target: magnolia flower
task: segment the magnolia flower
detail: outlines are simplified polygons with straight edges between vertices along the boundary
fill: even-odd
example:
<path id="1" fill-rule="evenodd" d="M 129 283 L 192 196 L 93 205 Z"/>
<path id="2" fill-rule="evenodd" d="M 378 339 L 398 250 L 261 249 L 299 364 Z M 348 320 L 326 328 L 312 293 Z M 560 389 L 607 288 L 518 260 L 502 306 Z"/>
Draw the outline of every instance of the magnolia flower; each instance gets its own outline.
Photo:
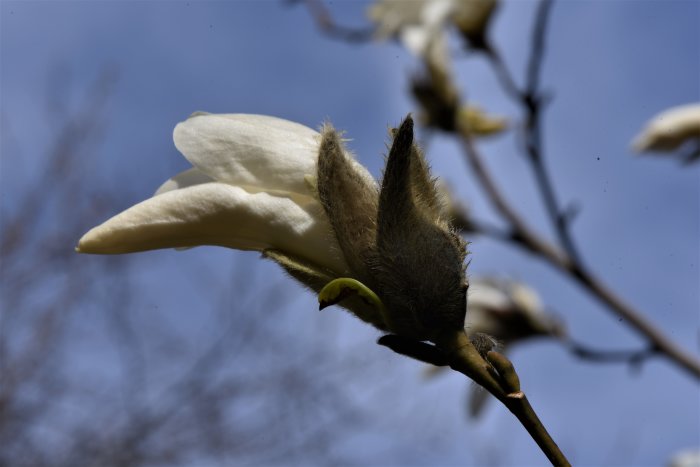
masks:
<path id="1" fill-rule="evenodd" d="M 381 186 L 345 149 L 338 133 L 326 124 L 320 134 L 304 126 L 278 118 L 254 115 L 213 115 L 197 113 L 174 129 L 175 145 L 194 167 L 163 183 L 153 197 L 130 208 L 89 231 L 80 240 L 76 251 L 87 253 L 125 253 L 162 248 L 216 245 L 245 250 L 257 250 L 280 265 L 292 276 L 318 293 L 322 308 L 337 302 L 380 330 L 417 341 L 433 340 L 461 329 L 466 311 L 465 242 L 450 229 L 443 205 L 421 152 L 413 142 L 413 123 L 409 116 L 395 133 Z"/>
<path id="2" fill-rule="evenodd" d="M 700 103 L 679 106 L 668 109 L 653 117 L 639 135 L 636 136 L 632 143 L 633 149 L 638 152 L 654 151 L 667 152 L 676 150 L 689 140 L 696 139 L 700 140 Z"/>

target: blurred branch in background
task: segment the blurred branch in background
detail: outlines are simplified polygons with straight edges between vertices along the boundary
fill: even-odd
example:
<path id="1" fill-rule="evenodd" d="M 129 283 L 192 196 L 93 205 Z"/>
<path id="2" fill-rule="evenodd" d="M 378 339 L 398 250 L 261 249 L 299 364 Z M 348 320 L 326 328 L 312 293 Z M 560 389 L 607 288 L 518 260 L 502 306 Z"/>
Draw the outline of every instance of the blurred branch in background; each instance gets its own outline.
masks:
<path id="1" fill-rule="evenodd" d="M 292 5 L 299 3 L 305 3 L 320 30 L 331 38 L 350 42 L 361 43 L 371 41 L 376 29 L 372 26 L 361 28 L 347 27 L 335 22 L 332 16 L 321 0 L 289 0 L 288 2 Z"/>
<path id="2" fill-rule="evenodd" d="M 12 116 L 2 115 L 3 164 L 2 235 L 0 242 L 0 447 L 0 466 L 153 465 L 188 464 L 205 460 L 220 463 L 285 463 L 316 458 L 325 462 L 342 462 L 329 449 L 346 429 L 362 423 L 364 407 L 348 392 L 346 381 L 357 369 L 371 373 L 376 366 L 357 355 L 336 359 L 322 345 L 314 346 L 288 339 L 295 329 L 278 330 L 287 293 L 266 294 L 259 298 L 250 287 L 250 272 L 242 266 L 232 267 L 231 274 L 215 285 L 209 274 L 192 272 L 194 286 L 205 298 L 196 314 L 204 321 L 208 317 L 215 332 L 204 345 L 193 345 L 151 309 L 135 280 L 133 262 L 124 256 L 101 257 L 91 262 L 71 249 L 86 221 L 103 218 L 124 202 L 119 188 L 91 177 L 91 160 L 100 150 L 101 138 L 109 122 L 108 111 L 117 80 L 116 70 L 103 70 L 75 110 L 61 100 L 71 84 L 61 81 L 61 76 L 50 76 L 49 115 L 56 132 L 44 155 L 24 155 L 20 147 L 12 147 Z M 22 163 L 38 168 L 25 180 L 18 175 Z M 162 377 L 165 368 L 175 368 L 175 377 Z M 182 314 L 170 314 L 176 322 Z M 219 297 L 212 290 L 224 291 Z"/>
<path id="3" fill-rule="evenodd" d="M 81 218 L 99 214 L 111 206 L 114 195 L 97 189 L 84 178 L 83 166 L 99 144 L 101 134 L 106 124 L 106 106 L 117 76 L 113 71 L 105 71 L 96 81 L 85 97 L 87 103 L 71 114 L 59 115 L 60 108 L 54 105 L 55 138 L 48 148 L 45 161 L 22 156 L 21 148 L 3 148 L 3 187 L 12 186 L 13 193 L 5 192 L 1 203 L 2 237 L 0 241 L 0 300 L 2 311 L 0 326 L 0 370 L 2 374 L 0 389 L 0 443 L 5 447 L 0 455 L 0 460 L 8 465 L 18 462 L 44 462 L 46 453 L 40 442 L 33 437 L 42 419 L 63 399 L 69 389 L 61 365 L 62 349 L 66 345 L 68 324 L 80 306 L 84 306 L 91 297 L 88 286 L 97 274 L 104 274 L 118 285 L 123 279 L 123 260 L 109 261 L 96 269 L 78 260 L 70 247 L 75 235 L 70 226 L 78 225 Z M 8 164 L 11 160 L 16 168 L 20 163 L 36 166 L 38 174 L 23 185 L 11 179 Z M 10 116 L 2 114 L 2 129 L 5 143 L 11 135 Z M 123 296 L 114 303 L 123 304 Z M 55 102 L 55 94 L 50 101 Z"/>

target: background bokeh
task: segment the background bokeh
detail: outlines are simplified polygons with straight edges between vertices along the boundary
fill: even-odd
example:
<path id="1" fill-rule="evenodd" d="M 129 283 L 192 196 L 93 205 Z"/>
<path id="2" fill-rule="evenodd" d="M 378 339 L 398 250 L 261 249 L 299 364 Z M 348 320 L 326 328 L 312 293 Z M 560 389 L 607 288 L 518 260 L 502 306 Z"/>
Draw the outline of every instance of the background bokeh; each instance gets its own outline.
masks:
<path id="1" fill-rule="evenodd" d="M 328 118 L 351 138 L 350 147 L 375 176 L 380 176 L 388 128 L 416 109 L 408 93 L 410 74 L 419 68 L 416 59 L 394 42 L 345 43 L 321 35 L 305 6 L 276 1 L 190 2 L 0 2 L 1 195 L 3 248 L 1 260 L 2 370 L 0 389 L 0 465 L 172 465 L 319 464 L 416 465 L 542 465 L 546 460 L 514 418 L 494 403 L 478 422 L 465 419 L 465 380 L 457 373 L 426 381 L 422 366 L 376 345 L 377 332 L 339 309 L 317 310 L 316 299 L 255 253 L 211 247 L 114 257 L 77 256 L 71 250 L 87 229 L 148 196 L 166 179 L 189 166 L 172 144 L 172 128 L 194 111 L 270 114 L 316 127 Z M 582 206 L 573 228 L 585 259 L 610 285 L 685 348 L 698 355 L 700 335 L 700 202 L 698 165 L 685 167 L 670 158 L 633 156 L 628 144 L 648 118 L 667 107 L 700 100 L 700 2 L 694 1 L 557 2 L 552 13 L 543 80 L 553 100 L 545 115 L 545 154 L 561 200 Z M 541 341 L 520 346 L 511 354 L 533 406 L 571 461 L 577 465 L 663 465 L 677 450 L 700 445 L 700 394 L 696 380 L 662 357 L 636 367 L 580 361 L 555 343 Z M 560 315 L 575 338 L 599 349 L 640 348 L 642 341 L 589 295 L 533 257 L 483 238 L 471 238 L 471 275 L 494 274 L 523 281 L 538 289 L 548 308 Z M 507 195 L 540 231 L 551 234 L 531 173 L 517 148 L 517 132 L 478 143 Z M 498 221 L 471 178 L 457 144 L 444 134 L 420 132 L 433 169 L 480 218 Z M 504 2 L 493 23 L 492 35 L 520 83 L 524 72 L 535 2 Z M 493 113 L 518 117 L 518 110 L 503 93 L 484 59 L 468 54 L 454 41 L 455 70 L 463 93 Z M 364 27 L 368 1 L 327 2 L 337 22 Z"/>

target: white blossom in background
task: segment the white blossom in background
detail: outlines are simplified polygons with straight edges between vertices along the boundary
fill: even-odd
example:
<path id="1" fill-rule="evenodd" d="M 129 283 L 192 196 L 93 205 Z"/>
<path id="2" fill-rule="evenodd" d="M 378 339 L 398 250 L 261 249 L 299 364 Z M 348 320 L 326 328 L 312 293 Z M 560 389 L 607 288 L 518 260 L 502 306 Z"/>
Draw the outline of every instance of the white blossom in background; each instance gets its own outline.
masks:
<path id="1" fill-rule="evenodd" d="M 387 0 L 378 2 L 369 9 L 369 16 L 377 25 L 377 38 L 382 39 L 396 37 L 412 54 L 441 69 L 448 69 L 448 57 L 446 37 L 445 32 L 448 20 L 454 9 L 454 2 L 450 0 L 431 0 L 406 2 L 395 0 Z"/>
<path id="2" fill-rule="evenodd" d="M 668 465 L 670 467 L 700 467 L 700 448 L 690 448 L 679 452 L 674 455 L 671 459 Z"/>
<path id="3" fill-rule="evenodd" d="M 412 52 L 419 57 L 426 58 L 434 41 L 444 41 L 438 37 L 444 35 L 445 30 L 450 26 L 454 26 L 466 37 L 472 42 L 481 43 L 492 16 L 498 4 L 497 0 L 379 0 L 368 9 L 368 17 L 376 24 L 377 30 L 376 34 L 379 39 L 397 38 Z"/>
<path id="4" fill-rule="evenodd" d="M 663 152 L 673 151 L 679 148 L 686 142 L 692 139 L 700 139 L 700 103 L 695 103 L 678 106 L 668 109 L 653 117 L 633 140 L 632 145 L 633 149 L 638 152 L 658 151 Z"/>
<path id="5" fill-rule="evenodd" d="M 421 119 L 426 126 L 435 127 L 450 131 L 454 129 L 456 122 L 469 128 L 474 136 L 487 136 L 499 133 L 508 127 L 508 122 L 505 118 L 489 115 L 476 105 L 469 104 L 461 108 L 455 108 L 460 102 L 459 94 L 452 77 L 452 65 L 448 45 L 448 30 L 455 25 L 472 44 L 484 44 L 486 28 L 497 4 L 496 0 L 420 0 L 414 1 L 392 0 L 380 0 L 369 8 L 368 15 L 376 25 L 376 35 L 379 40 L 394 38 L 425 64 L 426 75 L 414 78 L 413 93 L 422 108 Z"/>
<path id="6" fill-rule="evenodd" d="M 493 337 L 504 347 L 525 339 L 540 336 L 554 336 L 559 335 L 563 332 L 558 321 L 544 311 L 544 307 L 537 292 L 525 284 L 515 281 L 503 279 L 484 277 L 477 277 L 470 281 L 468 308 L 465 321 L 465 329 L 468 334 L 483 333 Z"/>

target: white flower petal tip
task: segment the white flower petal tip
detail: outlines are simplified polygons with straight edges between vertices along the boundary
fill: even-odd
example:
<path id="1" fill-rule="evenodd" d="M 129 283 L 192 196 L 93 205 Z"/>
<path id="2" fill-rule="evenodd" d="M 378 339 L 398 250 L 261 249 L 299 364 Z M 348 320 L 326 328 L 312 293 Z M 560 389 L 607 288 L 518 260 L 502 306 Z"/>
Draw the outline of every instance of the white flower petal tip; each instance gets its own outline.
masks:
<path id="1" fill-rule="evenodd" d="M 301 205 L 289 198 L 263 193 L 252 194 L 239 187 L 218 183 L 205 183 L 160 194 L 130 208 L 89 231 L 80 239 L 77 249 L 80 253 L 114 254 L 137 252 L 157 249 L 190 247 L 202 245 L 212 245 L 244 250 L 262 251 L 271 248 L 292 252 L 330 269 L 343 271 L 345 263 L 329 254 L 330 228 L 323 214 L 320 204 L 310 198 L 306 204 Z"/>
<path id="2" fill-rule="evenodd" d="M 648 152 L 652 151 L 665 152 L 673 151 L 677 149 L 690 139 L 695 138 L 700 138 L 700 103 L 679 106 L 668 109 L 660 113 L 651 119 L 640 134 L 633 139 L 632 147 L 635 152 Z"/>

